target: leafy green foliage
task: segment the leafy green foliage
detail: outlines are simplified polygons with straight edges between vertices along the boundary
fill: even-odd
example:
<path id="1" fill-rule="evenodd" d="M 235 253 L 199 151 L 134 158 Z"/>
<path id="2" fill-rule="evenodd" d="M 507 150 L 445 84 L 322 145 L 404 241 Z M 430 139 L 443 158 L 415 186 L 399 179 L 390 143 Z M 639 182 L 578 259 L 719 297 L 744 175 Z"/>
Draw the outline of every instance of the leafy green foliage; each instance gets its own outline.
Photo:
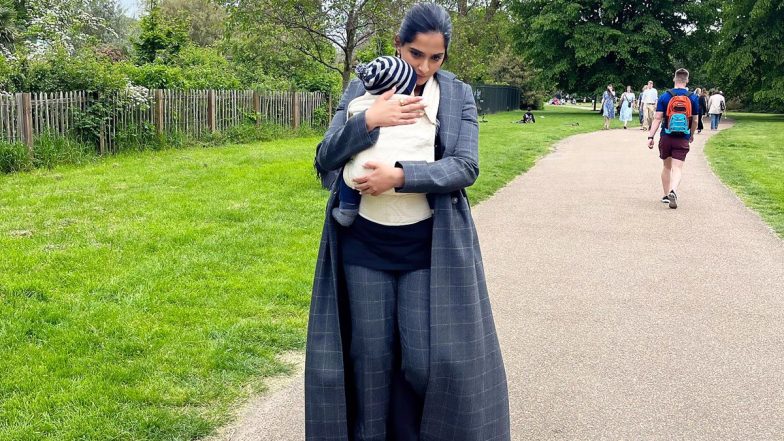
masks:
<path id="1" fill-rule="evenodd" d="M 722 14 L 723 23 L 717 44 L 710 60 L 710 70 L 716 77 L 716 85 L 747 103 L 753 102 L 770 111 L 784 112 L 784 57 L 781 56 L 784 45 L 784 3 L 777 1 L 762 1 L 739 0 L 724 2 Z"/>
<path id="2" fill-rule="evenodd" d="M 706 0 L 695 2 L 652 2 L 644 0 L 514 0 L 510 6 L 516 21 L 514 32 L 517 46 L 541 73 L 543 81 L 551 86 L 581 93 L 597 92 L 610 82 L 616 85 L 636 84 L 651 79 L 657 84 L 669 84 L 675 67 L 695 68 L 691 55 L 702 50 L 694 44 L 705 42 L 705 34 L 712 34 L 716 20 L 717 0 Z"/>
<path id="3" fill-rule="evenodd" d="M 21 143 L 9 143 L 4 141 L 0 141 L 0 172 L 5 173 L 9 173 L 25 171 L 32 169 L 32 162 L 26 146 Z"/>
<path id="4" fill-rule="evenodd" d="M 246 34 L 264 35 L 271 45 L 289 47 L 300 56 L 316 62 L 327 69 L 340 73 L 343 88 L 347 87 L 354 65 L 356 51 L 363 47 L 376 35 L 389 34 L 399 23 L 408 2 L 392 1 L 369 1 L 339 0 L 327 2 L 306 2 L 291 0 L 242 0 L 224 2 L 230 15 L 230 20 L 237 29 Z M 334 49 L 338 48 L 337 59 Z"/>
<path id="5" fill-rule="evenodd" d="M 100 92 L 123 89 L 127 84 L 127 79 L 119 69 L 108 60 L 97 54 L 89 48 L 83 48 L 71 55 L 64 46 L 58 46 L 40 57 L 29 59 L 22 57 L 11 63 L 11 72 L 10 77 L 11 89 L 18 91 L 68 91 L 77 90 L 96 91 Z"/>
<path id="6" fill-rule="evenodd" d="M 177 54 L 189 41 L 187 23 L 181 17 L 168 17 L 164 15 L 159 7 L 154 5 L 150 9 L 147 15 L 143 16 L 139 22 L 140 35 L 133 42 L 139 64 L 151 63 L 157 60 L 167 61 Z"/>
<path id="7" fill-rule="evenodd" d="M 512 43 L 510 32 L 512 22 L 507 14 L 496 14 L 488 15 L 485 9 L 477 8 L 469 11 L 465 15 L 453 14 L 452 17 L 454 30 L 445 67 L 457 75 L 463 80 L 472 83 L 490 83 L 497 82 L 492 70 L 497 65 L 496 60 L 498 55 L 506 50 Z M 512 58 L 519 58 L 513 53 L 507 50 L 505 62 L 518 62 Z"/>
<path id="8" fill-rule="evenodd" d="M 216 2 L 209 0 L 162 0 L 158 4 L 163 14 L 167 17 L 173 17 L 179 19 L 188 24 L 188 33 L 190 41 L 199 46 L 211 46 L 220 40 L 224 34 L 224 28 L 227 15 L 223 7 Z"/>

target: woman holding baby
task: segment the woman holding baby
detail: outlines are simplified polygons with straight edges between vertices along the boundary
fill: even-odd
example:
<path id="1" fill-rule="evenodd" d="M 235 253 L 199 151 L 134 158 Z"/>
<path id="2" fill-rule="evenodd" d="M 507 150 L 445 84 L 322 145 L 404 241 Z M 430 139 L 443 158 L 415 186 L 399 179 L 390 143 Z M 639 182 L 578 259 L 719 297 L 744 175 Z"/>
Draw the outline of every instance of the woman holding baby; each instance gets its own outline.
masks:
<path id="1" fill-rule="evenodd" d="M 490 308 L 478 240 L 465 191 L 478 177 L 478 129 L 476 108 L 471 88 L 440 68 L 446 59 L 453 26 L 446 11 L 436 4 L 422 3 L 410 8 L 395 39 L 396 56 L 412 67 L 416 77 L 412 94 L 400 94 L 397 87 L 370 98 L 372 76 L 366 71 L 349 85 L 317 153 L 316 162 L 324 170 L 343 170 L 332 187 L 318 256 L 309 321 L 305 374 L 306 430 L 308 440 L 510 440 L 506 376 Z M 378 150 L 397 135 L 419 145 L 412 159 L 406 154 L 363 157 L 362 152 Z M 358 215 L 347 221 L 334 213 L 341 205 L 342 186 L 359 193 Z M 363 107 L 357 107 L 361 97 L 368 103 Z"/>

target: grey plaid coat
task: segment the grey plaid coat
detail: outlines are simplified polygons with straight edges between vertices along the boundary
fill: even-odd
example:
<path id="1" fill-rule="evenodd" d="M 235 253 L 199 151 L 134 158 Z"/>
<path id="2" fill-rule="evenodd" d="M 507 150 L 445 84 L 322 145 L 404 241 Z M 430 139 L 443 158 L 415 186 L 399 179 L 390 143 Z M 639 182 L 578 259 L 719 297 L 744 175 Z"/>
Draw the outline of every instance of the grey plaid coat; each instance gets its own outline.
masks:
<path id="1" fill-rule="evenodd" d="M 422 440 L 458 440 L 485 441 L 510 439 L 507 382 L 489 301 L 478 240 L 464 188 L 473 184 L 478 174 L 478 128 L 476 107 L 471 88 L 448 72 L 440 71 L 436 74 L 440 87 L 438 140 L 444 156 L 435 162 L 401 162 L 405 177 L 403 192 L 428 193 L 434 210 L 431 268 L 431 337 L 429 382 L 426 393 L 420 434 Z M 305 378 L 307 440 L 350 440 L 349 421 L 353 414 L 351 369 L 344 368 L 349 364 L 348 349 L 350 331 L 344 279 L 340 262 L 337 227 L 329 212 L 337 203 L 336 188 L 333 184 L 325 215 L 325 221 L 315 273 L 307 339 Z M 317 163 L 324 169 L 335 170 L 344 165 L 350 157 L 375 143 L 379 131 L 367 132 L 363 113 L 346 120 L 345 110 L 348 102 L 365 92 L 361 83 L 355 79 L 348 87 L 317 153 Z"/>

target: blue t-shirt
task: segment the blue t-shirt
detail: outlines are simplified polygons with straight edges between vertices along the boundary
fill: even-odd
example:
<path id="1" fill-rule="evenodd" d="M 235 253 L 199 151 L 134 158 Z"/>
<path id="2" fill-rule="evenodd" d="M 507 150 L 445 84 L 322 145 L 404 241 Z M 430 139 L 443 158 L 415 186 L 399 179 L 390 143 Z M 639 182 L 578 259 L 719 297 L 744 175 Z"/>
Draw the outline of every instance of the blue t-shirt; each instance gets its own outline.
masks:
<path id="1" fill-rule="evenodd" d="M 656 111 L 664 113 L 661 129 L 661 135 L 665 135 L 664 130 L 667 122 L 666 119 L 666 109 L 672 97 L 668 89 L 657 101 Z M 690 97 L 692 108 L 692 117 L 700 114 L 699 98 L 696 94 L 692 93 Z M 671 90 L 675 92 L 675 96 L 681 96 L 690 93 L 686 88 L 675 88 Z M 681 134 L 666 135 L 669 136 L 680 136 L 688 138 L 691 135 Z M 692 131 L 697 128 L 689 127 Z"/>

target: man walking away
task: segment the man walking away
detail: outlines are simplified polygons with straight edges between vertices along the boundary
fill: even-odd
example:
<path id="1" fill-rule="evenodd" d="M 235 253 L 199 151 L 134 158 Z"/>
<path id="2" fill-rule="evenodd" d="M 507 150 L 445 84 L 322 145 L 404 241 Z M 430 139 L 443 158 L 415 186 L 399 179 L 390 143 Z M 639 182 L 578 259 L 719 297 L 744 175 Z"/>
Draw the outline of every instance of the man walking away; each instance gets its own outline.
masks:
<path id="1" fill-rule="evenodd" d="M 725 100 L 720 90 L 718 92 L 713 94 L 708 101 L 708 111 L 711 123 L 711 130 L 718 130 L 719 120 L 720 122 L 721 115 L 724 111 L 725 107 Z"/>
<path id="2" fill-rule="evenodd" d="M 647 88 L 642 94 L 642 100 L 644 113 L 643 130 L 649 130 L 651 126 L 656 108 L 656 106 L 658 99 L 658 91 L 654 87 L 653 81 L 648 81 Z"/>
<path id="3" fill-rule="evenodd" d="M 662 126 L 659 142 L 660 157 L 663 161 L 663 167 L 661 175 L 662 187 L 665 195 L 660 201 L 668 204 L 670 208 L 674 209 L 678 207 L 677 189 L 682 177 L 683 164 L 689 151 L 690 144 L 693 140 L 693 133 L 696 128 L 700 110 L 698 96 L 688 91 L 689 72 L 682 68 L 675 71 L 674 82 L 674 88 L 665 92 L 657 102 L 655 116 L 648 135 L 648 148 L 653 149 L 655 132 Z"/>

